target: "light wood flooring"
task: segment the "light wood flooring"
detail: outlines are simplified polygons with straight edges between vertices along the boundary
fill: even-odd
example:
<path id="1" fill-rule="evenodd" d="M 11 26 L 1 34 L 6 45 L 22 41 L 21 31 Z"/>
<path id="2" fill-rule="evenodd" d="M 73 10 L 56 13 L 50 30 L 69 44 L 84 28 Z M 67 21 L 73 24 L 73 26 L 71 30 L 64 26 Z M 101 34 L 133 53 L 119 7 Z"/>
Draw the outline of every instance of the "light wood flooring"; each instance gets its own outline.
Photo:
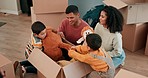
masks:
<path id="1" fill-rule="evenodd" d="M 31 31 L 30 26 L 31 28 L 31 17 L 29 17 L 25 14 L 18 15 L 4 14 L 0 13 L 0 21 L 6 22 L 7 24 L 3 25 L 5 26 L 0 27 L 0 54 L 4 55 L 6 57 L 12 61 L 14 61 L 13 62 L 17 60 L 20 61 L 25 59 L 24 54 L 24 52 L 25 46 L 27 42 L 30 38 Z M 126 55 L 126 59 L 125 64 L 123 68 L 136 73 L 143 75 L 148 77 L 148 56 L 145 56 L 144 53 L 144 49 L 138 51 L 133 53 L 126 50 L 125 50 L 127 57 Z M 25 77 L 26 78 L 36 78 L 36 75 L 32 74 L 30 74 Z M 17 78 L 19 78 L 18 76 Z"/>

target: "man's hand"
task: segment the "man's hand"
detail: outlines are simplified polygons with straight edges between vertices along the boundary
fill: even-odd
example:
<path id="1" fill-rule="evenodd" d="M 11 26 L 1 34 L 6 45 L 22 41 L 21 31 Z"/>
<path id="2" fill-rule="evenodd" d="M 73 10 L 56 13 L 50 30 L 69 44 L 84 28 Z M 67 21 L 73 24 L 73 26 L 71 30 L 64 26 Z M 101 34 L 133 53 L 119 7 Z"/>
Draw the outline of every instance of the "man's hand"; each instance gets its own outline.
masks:
<path id="1" fill-rule="evenodd" d="M 64 34 L 62 33 L 64 32 L 59 32 L 56 34 L 58 34 L 62 37 L 60 38 L 65 38 Z"/>

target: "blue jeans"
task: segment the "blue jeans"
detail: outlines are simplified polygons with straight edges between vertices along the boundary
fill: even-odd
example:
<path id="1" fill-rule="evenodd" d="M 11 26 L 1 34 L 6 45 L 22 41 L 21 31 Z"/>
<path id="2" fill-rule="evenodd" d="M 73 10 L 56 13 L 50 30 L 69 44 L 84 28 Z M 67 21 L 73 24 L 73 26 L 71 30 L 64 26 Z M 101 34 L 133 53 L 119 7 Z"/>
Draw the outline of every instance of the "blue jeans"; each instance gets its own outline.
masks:
<path id="1" fill-rule="evenodd" d="M 116 68 L 125 61 L 126 56 L 124 51 L 123 49 L 121 56 L 117 57 L 112 57 L 113 62 L 115 67 Z"/>

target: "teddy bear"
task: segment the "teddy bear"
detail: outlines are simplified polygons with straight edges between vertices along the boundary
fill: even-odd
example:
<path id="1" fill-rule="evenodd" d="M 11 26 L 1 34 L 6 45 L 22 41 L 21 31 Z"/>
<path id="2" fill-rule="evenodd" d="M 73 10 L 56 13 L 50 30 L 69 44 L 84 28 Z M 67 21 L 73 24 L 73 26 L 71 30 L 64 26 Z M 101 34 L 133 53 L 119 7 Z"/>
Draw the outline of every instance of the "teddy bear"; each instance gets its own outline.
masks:
<path id="1" fill-rule="evenodd" d="M 94 33 L 93 27 L 92 29 L 90 26 L 85 26 L 81 31 L 81 33 L 82 37 L 76 41 L 78 42 L 76 43 L 81 44 L 83 41 L 83 45 L 87 44 L 86 43 L 86 41 L 85 40 L 87 35 L 93 33 Z"/>
<path id="2" fill-rule="evenodd" d="M 61 48 L 63 48 L 67 50 L 69 50 L 71 47 L 71 45 L 66 43 L 62 42 L 62 40 L 60 36 L 61 35 L 59 35 L 51 30 L 51 29 L 48 28 L 46 31 L 47 32 L 46 35 L 45 39 L 42 40 L 42 44 L 44 48 L 43 51 L 46 55 L 50 57 L 52 60 L 57 61 L 62 59 L 62 52 Z"/>

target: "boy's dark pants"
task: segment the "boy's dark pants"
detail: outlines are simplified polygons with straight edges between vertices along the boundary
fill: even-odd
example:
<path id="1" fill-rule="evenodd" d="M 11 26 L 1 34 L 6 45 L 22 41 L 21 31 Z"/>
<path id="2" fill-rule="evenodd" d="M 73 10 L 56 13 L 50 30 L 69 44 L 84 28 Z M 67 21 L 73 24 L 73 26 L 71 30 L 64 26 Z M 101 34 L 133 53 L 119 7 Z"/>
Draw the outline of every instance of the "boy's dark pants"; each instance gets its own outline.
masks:
<path id="1" fill-rule="evenodd" d="M 37 69 L 27 60 L 23 60 L 25 61 L 21 61 L 20 64 L 20 65 L 25 67 L 26 71 L 26 73 L 36 73 L 37 75 Z"/>
<path id="2" fill-rule="evenodd" d="M 67 50 L 62 48 L 62 50 L 61 48 L 64 59 L 70 61 L 71 59 L 72 58 L 68 56 L 68 51 Z"/>

